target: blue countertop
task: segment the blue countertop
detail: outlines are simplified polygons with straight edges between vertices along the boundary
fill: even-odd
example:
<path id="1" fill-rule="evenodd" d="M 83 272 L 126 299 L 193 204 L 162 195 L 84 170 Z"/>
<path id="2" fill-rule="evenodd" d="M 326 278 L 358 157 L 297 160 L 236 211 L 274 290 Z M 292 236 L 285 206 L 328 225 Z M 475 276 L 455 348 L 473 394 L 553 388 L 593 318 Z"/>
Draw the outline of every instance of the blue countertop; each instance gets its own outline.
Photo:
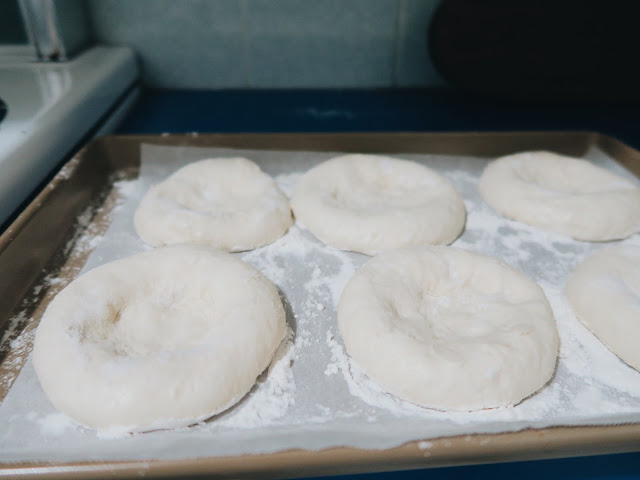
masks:
<path id="1" fill-rule="evenodd" d="M 640 150 L 640 105 L 531 104 L 525 102 L 518 104 L 467 96 L 447 89 L 424 90 L 353 90 L 349 91 L 305 90 L 275 91 L 245 90 L 213 91 L 145 90 L 139 102 L 120 127 L 119 133 L 128 134 L 156 133 L 317 132 L 412 131 L 417 132 L 548 130 L 590 130 L 611 135 Z M 564 479 L 616 480 L 640 479 L 640 444 L 637 453 L 622 454 L 484 465 L 466 466 L 334 477 L 340 479 L 385 480 L 389 478 L 408 480 L 418 479 L 509 478 L 545 480 Z"/>
<path id="2" fill-rule="evenodd" d="M 252 132 L 347 132 L 410 131 L 440 132 L 445 131 L 580 130 L 592 130 L 614 136 L 636 148 L 640 148 L 640 105 L 605 105 L 520 103 L 516 104 L 463 95 L 447 89 L 423 90 L 261 90 L 195 91 L 165 90 L 145 90 L 137 106 L 120 128 L 120 133 L 181 133 L 188 132 L 215 133 Z"/>

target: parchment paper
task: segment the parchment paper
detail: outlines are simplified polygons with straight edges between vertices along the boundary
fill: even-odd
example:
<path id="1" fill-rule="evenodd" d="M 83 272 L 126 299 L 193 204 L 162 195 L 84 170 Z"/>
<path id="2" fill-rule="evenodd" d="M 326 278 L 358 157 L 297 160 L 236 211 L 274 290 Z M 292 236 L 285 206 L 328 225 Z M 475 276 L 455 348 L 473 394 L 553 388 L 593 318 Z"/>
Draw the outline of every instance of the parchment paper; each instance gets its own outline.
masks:
<path id="1" fill-rule="evenodd" d="M 479 198 L 475 185 L 488 159 L 429 155 L 405 154 L 396 156 L 421 162 L 451 179 L 464 197 L 468 215 L 465 232 L 453 245 L 498 257 L 529 275 L 542 286 L 555 312 L 562 343 L 556 374 L 541 391 L 513 407 L 469 413 L 449 413 L 421 408 L 384 393 L 346 356 L 336 323 L 336 306 L 341 292 L 349 277 L 370 257 L 336 250 L 324 245 L 298 223 L 275 244 L 237 255 L 263 271 L 282 291 L 293 341 L 283 344 L 271 369 L 260 377 L 254 389 L 234 408 L 201 424 L 175 431 L 161 431 L 111 438 L 83 428 L 55 410 L 43 392 L 29 360 L 0 408 L 0 461 L 44 460 L 54 462 L 88 460 L 173 459 L 271 452 L 292 448 L 319 449 L 334 446 L 349 446 L 373 449 L 389 448 L 409 441 L 461 434 L 505 432 L 559 425 L 589 425 L 640 422 L 640 373 L 624 364 L 577 321 L 561 293 L 569 272 L 590 253 L 618 242 L 603 244 L 579 242 L 499 217 Z M 98 245 L 83 270 L 150 248 L 136 236 L 131 219 L 140 200 L 148 188 L 188 162 L 219 156 L 246 156 L 259 164 L 290 195 L 303 172 L 336 153 L 253 151 L 143 145 L 140 178 L 117 184 L 125 199 L 104 237 L 87 240 Z M 599 150 L 591 150 L 585 158 L 628 178 L 635 178 Z M 638 235 L 624 242 L 639 244 Z M 428 450 L 428 440 L 420 445 Z"/>

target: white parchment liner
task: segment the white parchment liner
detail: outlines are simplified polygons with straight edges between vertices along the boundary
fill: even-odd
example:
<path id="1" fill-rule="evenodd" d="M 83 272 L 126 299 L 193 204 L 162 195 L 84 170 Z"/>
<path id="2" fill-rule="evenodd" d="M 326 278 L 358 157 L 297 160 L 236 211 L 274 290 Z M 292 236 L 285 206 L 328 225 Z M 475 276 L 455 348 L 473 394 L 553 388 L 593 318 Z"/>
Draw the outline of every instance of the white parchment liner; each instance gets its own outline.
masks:
<path id="1" fill-rule="evenodd" d="M 579 242 L 502 218 L 485 205 L 476 191 L 477 180 L 489 159 L 400 153 L 396 157 L 419 161 L 441 173 L 455 184 L 465 199 L 468 215 L 465 233 L 452 245 L 497 257 L 526 273 L 542 286 L 554 310 L 562 342 L 557 371 L 551 382 L 535 395 L 513 407 L 469 413 L 447 413 L 417 407 L 384 393 L 346 356 L 336 323 L 336 306 L 342 289 L 354 271 L 370 257 L 336 250 L 324 245 L 298 223 L 280 240 L 269 246 L 236 255 L 260 269 L 279 287 L 287 302 L 288 320 L 295 334 L 292 343 L 283 346 L 269 372 L 261 376 L 255 388 L 234 408 L 201 424 L 180 430 L 155 432 L 110 438 L 79 426 L 51 406 L 40 386 L 29 360 L 0 408 L 0 461 L 51 461 L 173 459 L 271 452 L 293 448 L 318 449 L 340 445 L 383 450 L 409 441 L 461 434 L 505 432 L 562 425 L 590 425 L 640 422 L 640 373 L 624 364 L 575 319 L 562 292 L 570 271 L 590 253 L 618 242 L 602 244 Z M 186 163 L 212 157 L 245 156 L 259 164 L 290 195 L 303 172 L 336 153 L 259 151 L 143 145 L 140 178 L 117 185 L 125 198 L 105 236 L 84 240 L 98 245 L 82 271 L 149 248 L 136 236 L 132 220 L 136 207 L 146 190 Z M 630 179 L 635 177 L 600 151 L 593 149 L 584 156 L 595 163 Z M 638 235 L 623 242 L 640 244 Z"/>

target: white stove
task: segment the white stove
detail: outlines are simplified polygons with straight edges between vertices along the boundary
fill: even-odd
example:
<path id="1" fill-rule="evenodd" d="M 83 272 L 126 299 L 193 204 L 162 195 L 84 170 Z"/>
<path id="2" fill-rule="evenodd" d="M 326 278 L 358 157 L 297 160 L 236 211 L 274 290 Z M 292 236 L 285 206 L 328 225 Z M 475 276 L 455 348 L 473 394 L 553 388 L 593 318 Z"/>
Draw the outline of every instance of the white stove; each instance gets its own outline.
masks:
<path id="1" fill-rule="evenodd" d="M 138 93 L 138 68 L 133 51 L 124 47 L 95 47 L 87 50 L 70 61 L 60 62 L 37 62 L 32 59 L 16 57 L 0 57 L 0 118 L 5 107 L 4 118 L 0 120 L 0 225 L 4 224 L 34 192 L 74 151 L 91 138 L 112 131 L 133 103 Z"/>

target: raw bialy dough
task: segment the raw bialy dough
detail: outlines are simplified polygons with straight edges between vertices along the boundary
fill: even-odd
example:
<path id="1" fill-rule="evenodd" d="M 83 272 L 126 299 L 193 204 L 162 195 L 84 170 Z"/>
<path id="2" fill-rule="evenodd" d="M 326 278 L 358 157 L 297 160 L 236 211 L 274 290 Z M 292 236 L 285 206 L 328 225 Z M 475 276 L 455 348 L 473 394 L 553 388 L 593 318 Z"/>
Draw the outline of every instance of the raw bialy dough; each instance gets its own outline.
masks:
<path id="1" fill-rule="evenodd" d="M 102 265 L 77 278 L 58 294 L 48 307 L 37 330 L 33 353 L 33 362 L 42 387 L 54 406 L 84 426 L 108 432 L 127 432 L 187 426 L 225 410 L 240 400 L 254 384 L 257 377 L 269 364 L 286 331 L 285 313 L 276 287 L 255 268 L 228 254 L 205 246 L 180 245 L 156 249 Z"/>
<path id="2" fill-rule="evenodd" d="M 506 217 L 584 241 L 602 241 L 625 238 L 640 230 L 640 189 L 630 181 L 583 160 L 543 151 L 520 153 L 499 158 L 487 166 L 480 180 L 479 191 L 484 200 L 495 210 Z"/>
<path id="3" fill-rule="evenodd" d="M 540 389 L 553 376 L 559 345 L 559 339 L 552 310 L 541 288 L 522 273 L 494 258 L 451 247 L 429 246 L 399 249 L 378 255 L 361 267 L 344 288 L 338 307 L 338 325 L 347 350 L 356 362 L 386 391 L 418 405 L 444 410 L 467 411 L 512 405 Z"/>
<path id="4" fill-rule="evenodd" d="M 458 237 L 464 226 L 466 215 L 463 200 L 451 182 L 429 168 L 414 162 L 381 156 L 354 154 L 330 159 L 307 172 L 297 186 L 291 201 L 296 218 L 305 224 L 313 234 L 325 243 L 335 248 L 373 255 L 383 251 L 404 246 L 431 244 L 449 244 Z"/>
<path id="5" fill-rule="evenodd" d="M 621 359 L 636 370 L 640 369 L 640 246 L 622 245 L 602 250 L 594 254 L 576 268 L 569 278 L 566 287 L 566 295 L 578 319 Z"/>
<path id="6" fill-rule="evenodd" d="M 293 222 L 288 200 L 272 178 L 263 172 L 256 164 L 245 158 L 217 158 L 199 161 L 182 167 L 163 182 L 152 187 L 145 195 L 135 214 L 134 221 L 136 232 L 150 245 L 157 246 L 184 243 L 211 245 L 226 251 L 239 251 L 248 250 L 271 243 L 281 237 Z"/>

